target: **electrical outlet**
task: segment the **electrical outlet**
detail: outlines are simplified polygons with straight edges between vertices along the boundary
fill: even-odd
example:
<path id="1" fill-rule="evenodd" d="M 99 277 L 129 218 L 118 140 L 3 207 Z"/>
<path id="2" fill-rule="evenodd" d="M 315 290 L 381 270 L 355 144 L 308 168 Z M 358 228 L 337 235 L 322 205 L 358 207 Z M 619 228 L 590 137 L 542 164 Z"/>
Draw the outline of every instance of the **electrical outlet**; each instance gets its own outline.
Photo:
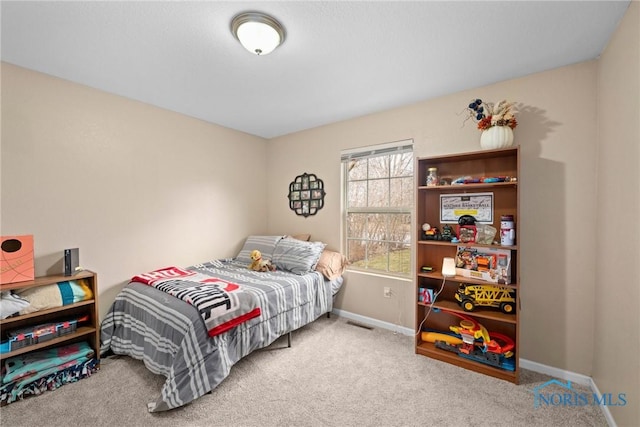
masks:
<path id="1" fill-rule="evenodd" d="M 392 294 L 391 289 L 390 287 L 384 287 L 384 297 L 389 298 L 390 298 Z"/>

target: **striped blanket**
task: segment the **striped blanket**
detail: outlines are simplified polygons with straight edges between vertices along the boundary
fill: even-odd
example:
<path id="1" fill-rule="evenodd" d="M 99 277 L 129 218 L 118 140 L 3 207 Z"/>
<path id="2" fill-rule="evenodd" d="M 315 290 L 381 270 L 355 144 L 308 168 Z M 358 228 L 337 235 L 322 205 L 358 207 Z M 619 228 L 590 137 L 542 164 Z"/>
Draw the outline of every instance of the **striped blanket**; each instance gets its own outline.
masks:
<path id="1" fill-rule="evenodd" d="M 231 260 L 218 260 L 191 267 L 187 269 L 229 282 L 239 284 L 258 299 L 262 314 L 214 337 L 209 337 L 199 314 L 194 307 L 151 286 L 132 281 L 117 295 L 101 326 L 101 353 L 105 355 L 109 351 L 119 355 L 127 355 L 143 361 L 148 370 L 167 377 L 159 397 L 147 405 L 150 412 L 164 411 L 185 405 L 212 390 L 228 376 L 233 365 L 254 350 L 268 346 L 279 337 L 313 321 L 321 315 L 332 310 L 333 294 L 339 289 L 341 281 L 335 284 L 324 280 L 322 274 L 316 271 L 303 275 L 299 275 L 282 271 L 263 273 L 249 270 L 246 263 L 238 263 Z"/>
<path id="2" fill-rule="evenodd" d="M 244 291 L 240 285 L 191 270 L 187 270 L 176 267 L 169 267 L 134 276 L 131 281 L 140 282 L 156 288 L 188 303 L 196 307 L 204 321 L 210 337 L 227 331 L 240 324 L 255 317 L 260 316 L 261 312 L 257 299 L 253 294 Z"/>

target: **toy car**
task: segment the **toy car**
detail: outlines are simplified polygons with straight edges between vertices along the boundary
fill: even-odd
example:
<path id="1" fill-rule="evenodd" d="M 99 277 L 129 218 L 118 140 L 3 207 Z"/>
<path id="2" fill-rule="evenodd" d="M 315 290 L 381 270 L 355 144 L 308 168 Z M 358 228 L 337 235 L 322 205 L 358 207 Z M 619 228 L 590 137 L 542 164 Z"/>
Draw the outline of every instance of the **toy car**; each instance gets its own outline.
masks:
<path id="1" fill-rule="evenodd" d="M 503 286 L 487 284 L 473 284 L 461 283 L 458 288 L 457 292 L 454 296 L 464 310 L 469 312 L 474 310 L 478 306 L 482 306 L 498 308 L 505 313 L 510 314 L 515 313 L 516 295 L 515 290 L 507 286 Z"/>

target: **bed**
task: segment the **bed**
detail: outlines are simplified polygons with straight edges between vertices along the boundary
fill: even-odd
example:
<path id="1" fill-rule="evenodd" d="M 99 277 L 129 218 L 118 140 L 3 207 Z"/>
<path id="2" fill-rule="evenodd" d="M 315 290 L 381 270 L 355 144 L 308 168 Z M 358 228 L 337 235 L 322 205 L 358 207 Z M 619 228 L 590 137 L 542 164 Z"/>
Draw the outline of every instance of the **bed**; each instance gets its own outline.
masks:
<path id="1" fill-rule="evenodd" d="M 280 236 L 249 236 L 236 258 L 215 260 L 185 268 L 196 275 L 239 285 L 243 292 L 255 298 L 260 312 L 222 332 L 215 332 L 204 320 L 201 312 L 196 306 L 148 284 L 133 280 L 119 293 L 101 325 L 101 354 L 107 357 L 110 353 L 129 356 L 142 361 L 151 372 L 165 376 L 166 380 L 157 399 L 148 403 L 148 410 L 152 412 L 165 411 L 182 406 L 210 392 L 228 376 L 233 365 L 256 349 L 266 347 L 279 338 L 313 321 L 332 310 L 333 298 L 342 285 L 342 271 L 346 261 L 340 254 L 326 250 L 324 244 L 317 242 L 305 242 Z M 250 251 L 256 248 L 276 265 L 276 272 L 256 272 L 248 269 Z"/>

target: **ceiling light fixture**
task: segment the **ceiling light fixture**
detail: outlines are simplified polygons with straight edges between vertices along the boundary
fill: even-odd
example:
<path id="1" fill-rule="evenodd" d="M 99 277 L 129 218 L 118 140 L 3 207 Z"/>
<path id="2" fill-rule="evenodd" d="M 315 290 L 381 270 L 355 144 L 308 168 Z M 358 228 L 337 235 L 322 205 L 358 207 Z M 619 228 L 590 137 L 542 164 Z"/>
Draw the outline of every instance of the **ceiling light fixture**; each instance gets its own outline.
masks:
<path id="1" fill-rule="evenodd" d="M 258 12 L 245 12 L 234 17 L 231 23 L 231 30 L 233 34 L 248 51 L 257 55 L 265 55 L 271 52 L 285 41 L 285 30 L 277 20 L 265 14 Z"/>

